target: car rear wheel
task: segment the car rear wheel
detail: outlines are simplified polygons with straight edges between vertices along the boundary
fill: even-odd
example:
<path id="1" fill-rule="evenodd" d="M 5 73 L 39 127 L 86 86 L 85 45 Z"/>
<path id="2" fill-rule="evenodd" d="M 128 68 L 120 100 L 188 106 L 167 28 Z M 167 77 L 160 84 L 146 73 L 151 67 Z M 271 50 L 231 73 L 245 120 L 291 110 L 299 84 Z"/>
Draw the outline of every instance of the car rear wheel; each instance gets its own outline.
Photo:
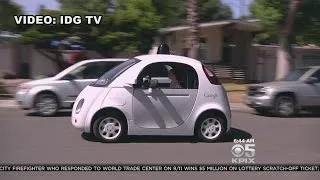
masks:
<path id="1" fill-rule="evenodd" d="M 59 109 L 58 101 L 55 95 L 51 94 L 39 94 L 36 98 L 35 105 L 36 111 L 38 115 L 43 116 L 52 116 L 56 114 Z"/>
<path id="2" fill-rule="evenodd" d="M 226 126 L 226 122 L 223 117 L 211 115 L 207 115 L 202 117 L 201 117 L 197 123 L 195 131 L 196 136 L 202 141 L 207 142 L 214 142 L 220 139 L 225 135 L 227 127 Z"/>
<path id="3" fill-rule="evenodd" d="M 115 142 L 119 142 L 124 140 L 127 134 L 127 126 L 124 119 L 119 116 L 115 115 L 110 115 L 106 116 L 104 115 L 99 118 L 94 122 L 93 127 L 93 133 L 96 138 L 103 142 L 110 142 L 108 143 Z"/>
<path id="4" fill-rule="evenodd" d="M 284 117 L 289 117 L 295 115 L 297 111 L 295 101 L 293 97 L 291 96 L 280 96 L 276 98 L 275 105 L 275 112 L 277 116 Z"/>

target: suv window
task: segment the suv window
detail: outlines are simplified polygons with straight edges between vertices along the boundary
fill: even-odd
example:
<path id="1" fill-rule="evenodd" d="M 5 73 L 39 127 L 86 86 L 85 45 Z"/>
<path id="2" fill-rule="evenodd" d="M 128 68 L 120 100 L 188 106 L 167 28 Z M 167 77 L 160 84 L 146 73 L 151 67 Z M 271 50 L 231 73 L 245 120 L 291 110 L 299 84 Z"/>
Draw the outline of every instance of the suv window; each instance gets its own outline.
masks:
<path id="1" fill-rule="evenodd" d="M 72 74 L 77 79 L 97 79 L 103 75 L 103 74 L 111 69 L 117 65 L 121 63 L 122 62 L 91 62 L 93 63 L 88 63 L 81 66 L 75 69 L 68 74 Z"/>
<path id="2" fill-rule="evenodd" d="M 148 87 L 144 87 L 143 83 L 144 79 L 150 79 L 155 78 L 159 80 L 159 84 L 158 87 L 164 89 L 197 89 L 198 87 L 198 76 L 195 70 L 190 66 L 185 64 L 179 63 L 162 62 L 160 63 L 154 63 L 147 66 L 142 70 L 137 79 L 138 83 L 138 87 L 142 88 L 146 88 Z"/>
<path id="3" fill-rule="evenodd" d="M 311 77 L 314 77 L 318 79 L 317 83 L 318 82 L 320 82 L 320 69 L 318 70 L 314 73 L 313 74 Z"/>
<path id="4" fill-rule="evenodd" d="M 306 72 L 310 70 L 310 68 L 300 68 L 302 69 L 297 69 L 289 73 L 283 80 L 286 81 L 295 81 L 299 80 L 299 78 L 303 76 Z"/>
<path id="5" fill-rule="evenodd" d="M 105 74 L 100 77 L 97 81 L 90 85 L 96 87 L 101 87 L 105 86 L 109 83 L 111 82 L 120 75 L 128 69 L 134 65 L 140 62 L 140 60 L 135 58 L 132 58 L 132 59 L 125 61 L 121 63 L 105 73 Z"/>

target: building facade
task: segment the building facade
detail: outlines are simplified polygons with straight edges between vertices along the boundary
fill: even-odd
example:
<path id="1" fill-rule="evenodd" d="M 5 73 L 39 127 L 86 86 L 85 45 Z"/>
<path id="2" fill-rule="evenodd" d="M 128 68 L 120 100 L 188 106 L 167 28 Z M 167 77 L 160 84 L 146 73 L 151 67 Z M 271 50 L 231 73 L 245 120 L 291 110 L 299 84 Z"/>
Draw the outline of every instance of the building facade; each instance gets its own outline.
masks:
<path id="1" fill-rule="evenodd" d="M 218 21 L 205 23 L 201 23 L 199 26 L 200 41 L 199 48 L 198 59 L 208 66 L 211 66 L 220 78 L 233 79 L 245 79 L 245 73 L 250 56 L 251 42 L 254 34 L 260 32 L 261 28 L 257 20 L 240 21 L 238 20 L 230 20 L 226 21 Z M 160 35 L 157 39 L 156 43 L 167 43 L 169 46 L 172 54 L 186 56 L 188 51 L 186 44 L 189 26 L 180 26 L 178 27 L 164 28 L 160 30 Z"/>
<path id="2" fill-rule="evenodd" d="M 217 76 L 224 81 L 238 81 L 247 83 L 254 82 L 260 82 L 273 81 L 275 78 L 277 60 L 276 53 L 277 46 L 252 45 L 252 40 L 256 34 L 262 32 L 262 28 L 258 20 L 249 20 L 245 21 L 235 20 L 228 20 L 226 21 L 218 21 L 199 24 L 200 37 L 200 41 L 198 57 L 199 60 L 213 69 Z M 187 56 L 186 42 L 189 28 L 188 26 L 181 26 L 177 27 L 173 27 L 160 29 L 160 34 L 156 40 L 156 44 L 166 43 L 170 46 L 171 54 Z M 320 48 L 294 47 L 295 59 L 295 67 L 298 68 L 304 66 L 320 65 Z M 156 45 L 151 52 L 149 53 L 156 53 Z"/>

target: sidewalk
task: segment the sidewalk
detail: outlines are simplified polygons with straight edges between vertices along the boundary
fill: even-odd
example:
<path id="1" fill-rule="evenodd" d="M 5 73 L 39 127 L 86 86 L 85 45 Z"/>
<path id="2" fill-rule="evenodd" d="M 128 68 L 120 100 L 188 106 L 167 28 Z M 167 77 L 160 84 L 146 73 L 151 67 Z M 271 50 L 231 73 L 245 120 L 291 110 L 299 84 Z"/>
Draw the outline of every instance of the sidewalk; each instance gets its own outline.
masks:
<path id="1" fill-rule="evenodd" d="M 0 100 L 0 109 L 9 109 L 7 108 L 12 109 L 18 109 L 19 107 L 19 106 L 16 102 L 15 100 L 11 99 L 7 99 L 3 100 Z"/>
<path id="2" fill-rule="evenodd" d="M 242 103 L 230 103 L 231 109 L 232 111 L 239 112 L 253 112 L 253 109 L 249 107 Z"/>
<path id="3" fill-rule="evenodd" d="M 16 100 L 11 99 L 8 99 L 4 100 L 0 100 L 0 109 L 19 109 L 19 105 L 14 101 Z M 245 112 L 249 112 L 252 111 L 251 108 L 250 108 L 245 105 L 241 103 L 230 103 L 231 109 L 233 111 Z"/>

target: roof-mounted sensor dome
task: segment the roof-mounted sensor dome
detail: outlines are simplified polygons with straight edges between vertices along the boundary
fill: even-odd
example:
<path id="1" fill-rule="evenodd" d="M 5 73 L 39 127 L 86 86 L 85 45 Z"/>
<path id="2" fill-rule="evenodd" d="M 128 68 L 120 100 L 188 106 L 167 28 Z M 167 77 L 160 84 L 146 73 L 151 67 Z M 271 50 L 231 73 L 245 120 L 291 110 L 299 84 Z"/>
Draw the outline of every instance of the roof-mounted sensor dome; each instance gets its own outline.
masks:
<path id="1" fill-rule="evenodd" d="M 166 44 L 161 44 L 158 48 L 157 54 L 170 54 L 170 50 L 168 45 Z"/>

